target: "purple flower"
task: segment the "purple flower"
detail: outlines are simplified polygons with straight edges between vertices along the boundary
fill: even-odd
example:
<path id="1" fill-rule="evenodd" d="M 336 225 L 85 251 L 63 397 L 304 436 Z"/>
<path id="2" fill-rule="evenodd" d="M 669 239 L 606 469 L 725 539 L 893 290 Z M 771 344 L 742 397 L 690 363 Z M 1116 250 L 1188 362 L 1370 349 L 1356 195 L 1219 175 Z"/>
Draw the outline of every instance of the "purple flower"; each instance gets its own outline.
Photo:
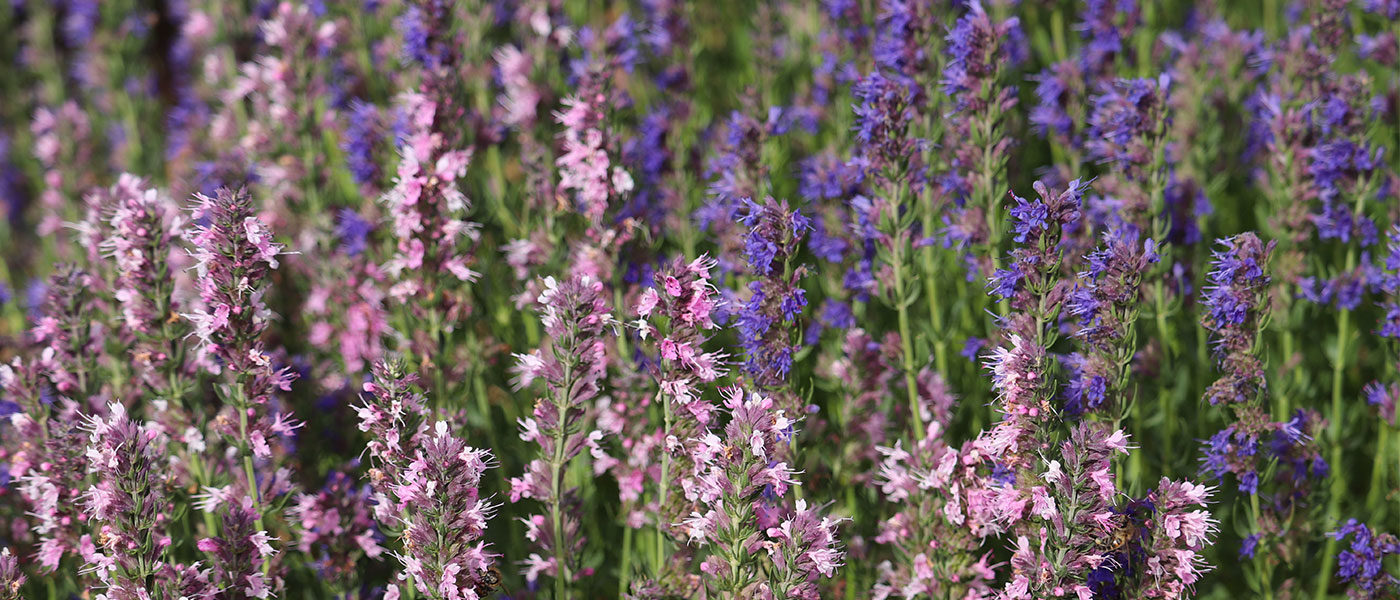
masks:
<path id="1" fill-rule="evenodd" d="M 376 106 L 356 99 L 351 101 L 343 135 L 341 146 L 346 155 L 347 166 L 356 182 L 362 185 L 376 183 L 380 174 L 380 168 L 375 156 L 376 150 L 376 140 L 383 137 L 379 120 L 379 112 Z"/>
<path id="2" fill-rule="evenodd" d="M 1400 553 L 1400 540 L 1388 533 L 1375 533 L 1368 526 L 1350 518 L 1341 528 L 1327 535 L 1339 541 L 1351 540 L 1350 545 L 1339 552 L 1337 578 L 1346 584 L 1349 598 L 1387 598 L 1400 591 L 1400 579 L 1385 570 L 1386 557 Z"/>
<path id="3" fill-rule="evenodd" d="M 1223 374 L 1206 393 L 1211 404 L 1249 402 L 1255 400 L 1265 383 L 1262 363 L 1256 355 L 1255 342 L 1263 317 L 1263 300 L 1271 280 L 1264 270 L 1274 247 L 1274 242 L 1266 244 L 1251 232 L 1217 242 L 1224 248 L 1214 252 L 1213 269 L 1209 274 L 1202 301 L 1207 310 L 1201 321 L 1209 332 L 1213 353 Z"/>
<path id="4" fill-rule="evenodd" d="M 1131 166 L 1143 167 L 1151 162 L 1165 124 L 1170 77 L 1163 73 L 1155 81 L 1147 79 L 1117 80 L 1100 95 L 1093 99 L 1093 107 L 1089 118 L 1086 144 L 1091 156 L 1102 161 L 1122 164 L 1125 169 Z"/>
<path id="5" fill-rule="evenodd" d="M 968 11 L 956 21 L 946 37 L 949 61 L 944 72 L 944 86 L 947 93 L 958 100 L 959 109 L 966 108 L 970 102 L 965 93 L 982 94 L 986 85 L 995 85 L 996 73 L 1005 66 L 1014 66 L 1027 59 L 1028 49 L 1017 17 L 994 24 L 978 1 L 974 0 L 968 3 Z"/>

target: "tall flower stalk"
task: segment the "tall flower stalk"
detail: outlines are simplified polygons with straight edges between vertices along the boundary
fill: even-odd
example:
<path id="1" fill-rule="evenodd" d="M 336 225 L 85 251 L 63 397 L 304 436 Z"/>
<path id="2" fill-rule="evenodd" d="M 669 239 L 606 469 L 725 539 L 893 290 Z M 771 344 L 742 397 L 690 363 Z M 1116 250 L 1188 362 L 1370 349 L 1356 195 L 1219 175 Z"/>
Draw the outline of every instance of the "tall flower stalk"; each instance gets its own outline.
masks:
<path id="1" fill-rule="evenodd" d="M 836 521 L 819 516 L 800 498 L 792 511 L 783 510 L 781 503 L 791 487 L 797 485 L 796 473 L 783 458 L 783 445 L 795 435 L 795 423 L 769 398 L 737 388 L 722 389 L 723 407 L 729 418 L 723 429 L 709 429 L 686 443 L 693 467 L 683 481 L 686 497 L 694 505 L 691 513 L 681 524 L 692 542 L 709 548 L 700 568 L 707 590 L 719 597 L 730 599 L 765 596 L 817 599 L 816 577 L 832 577 L 844 557 L 835 536 Z"/>
<path id="2" fill-rule="evenodd" d="M 661 469 L 658 485 L 657 528 L 663 539 L 676 536 L 672 533 L 677 515 L 671 486 L 675 473 L 672 469 L 677 457 L 683 457 L 681 440 L 688 439 L 710 423 L 713 406 L 699 399 L 706 385 L 725 375 L 727 355 L 721 352 L 707 352 L 703 347 L 716 327 L 712 314 L 723 303 L 710 279 L 715 263 L 713 259 L 703 256 L 687 263 L 678 257 L 659 279 L 659 285 L 645 289 L 638 300 L 635 310 L 638 318 L 634 325 L 642 339 L 654 338 L 659 361 L 653 369 L 663 414 Z M 664 564 L 665 543 L 657 543 L 655 565 Z"/>
<path id="3" fill-rule="evenodd" d="M 200 224 L 190 234 L 202 306 L 184 316 L 191 321 L 208 369 L 226 375 L 219 392 L 237 425 L 233 440 L 242 459 L 247 493 L 258 529 L 263 529 L 264 508 L 254 461 L 272 459 L 273 450 L 269 442 L 299 426 L 283 414 L 269 414 L 267 406 L 274 393 L 289 391 L 294 376 L 290 370 L 276 368 L 263 340 L 271 315 L 264 301 L 271 272 L 277 268 L 284 248 L 273 241 L 272 234 L 255 214 L 251 197 L 244 191 L 221 190 L 214 198 L 197 194 L 194 214 Z"/>
<path id="4" fill-rule="evenodd" d="M 579 455 L 589 437 L 587 411 L 589 403 L 597 396 L 608 365 L 606 336 L 616 334 L 617 323 L 610 311 L 602 283 L 584 276 L 561 282 L 548 277 L 536 302 L 549 343 L 530 354 L 517 355 L 515 384 L 519 390 L 540 381 L 544 393 L 536 402 L 531 416 L 520 420 L 521 439 L 538 445 L 541 457 L 530 461 L 521 477 L 511 479 L 511 503 L 528 497 L 542 503 L 547 514 L 526 519 L 530 539 L 551 556 L 532 555 L 525 574 L 533 582 L 542 571 L 554 577 L 554 597 L 562 600 L 572 597 L 572 582 L 582 574 L 577 565 L 582 544 L 576 507 L 581 500 L 573 489 L 566 486 L 565 475 L 572 460 Z"/>

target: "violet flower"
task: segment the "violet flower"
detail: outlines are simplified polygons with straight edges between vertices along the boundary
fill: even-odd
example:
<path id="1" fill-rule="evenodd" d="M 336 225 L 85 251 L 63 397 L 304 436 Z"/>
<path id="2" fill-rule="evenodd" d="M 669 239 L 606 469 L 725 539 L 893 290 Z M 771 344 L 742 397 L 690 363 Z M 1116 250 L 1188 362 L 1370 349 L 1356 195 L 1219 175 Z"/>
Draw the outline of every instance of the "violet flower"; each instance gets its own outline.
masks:
<path id="1" fill-rule="evenodd" d="M 1365 524 L 1355 519 L 1350 519 L 1336 531 L 1327 533 L 1329 537 L 1342 542 L 1351 539 L 1350 545 L 1339 552 L 1337 577 L 1346 585 L 1347 597 L 1355 599 L 1377 599 L 1390 597 L 1400 591 L 1400 580 L 1384 566 L 1388 556 L 1400 554 L 1400 540 L 1391 534 L 1375 532 Z"/>
<path id="2" fill-rule="evenodd" d="M 777 387 L 786 383 L 793 364 L 793 355 L 800 347 L 798 319 L 807 303 L 805 292 L 799 284 L 807 269 L 793 263 L 804 237 L 810 229 L 810 221 L 799 211 L 791 208 L 785 203 L 769 198 L 761 204 L 746 200 L 750 212 L 740 221 L 750 229 L 744 240 L 744 254 L 756 278 L 748 285 L 751 293 L 740 309 L 737 326 L 741 345 L 745 351 L 745 370 L 759 386 Z"/>
<path id="3" fill-rule="evenodd" d="M 1071 379 L 1067 388 L 1066 413 L 1076 415 L 1100 409 L 1106 403 L 1122 403 L 1128 399 L 1121 397 L 1128 383 L 1126 374 L 1135 354 L 1136 322 L 1143 297 L 1140 287 L 1142 278 L 1158 258 L 1153 239 L 1138 245 L 1137 236 L 1126 232 L 1110 232 L 1104 236 L 1104 244 L 1087 256 L 1088 268 L 1079 273 L 1077 283 L 1066 302 L 1066 312 L 1079 320 L 1073 335 L 1081 343 L 1083 350 L 1072 357 Z"/>
<path id="4" fill-rule="evenodd" d="M 980 243 L 980 256 L 973 270 L 985 275 L 1000 269 L 1001 211 L 999 203 L 1006 188 L 1005 169 L 1012 141 L 1004 132 L 1005 116 L 1017 103 L 1015 87 L 1004 84 L 1004 73 L 1026 58 L 1026 44 L 1017 18 L 994 23 L 980 3 L 974 0 L 948 33 L 946 50 L 949 57 L 943 72 L 943 89 L 954 102 L 954 110 L 947 118 L 945 135 L 952 157 L 944 184 L 950 195 L 957 199 L 960 209 L 948 217 L 952 222 L 967 221 L 958 238 L 965 243 Z"/>
<path id="5" fill-rule="evenodd" d="M 1218 241 L 1224 248 L 1214 253 L 1213 269 L 1210 273 L 1201 299 L 1206 310 L 1201 323 L 1211 334 L 1212 352 L 1223 371 L 1223 376 L 1211 386 L 1206 395 L 1212 404 L 1252 402 L 1265 387 L 1263 367 L 1255 348 L 1258 330 L 1262 327 L 1264 312 L 1263 303 L 1271 280 L 1264 269 L 1275 246 L 1273 242 L 1266 244 L 1251 232 Z"/>

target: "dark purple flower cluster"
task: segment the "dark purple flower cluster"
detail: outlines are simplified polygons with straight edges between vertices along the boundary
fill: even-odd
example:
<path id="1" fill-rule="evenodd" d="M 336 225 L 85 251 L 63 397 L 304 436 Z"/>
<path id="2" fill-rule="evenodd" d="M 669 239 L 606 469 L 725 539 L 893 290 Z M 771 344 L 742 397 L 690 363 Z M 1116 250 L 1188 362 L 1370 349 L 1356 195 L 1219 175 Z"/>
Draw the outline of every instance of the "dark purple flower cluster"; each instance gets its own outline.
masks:
<path id="1" fill-rule="evenodd" d="M 1256 351 L 1259 330 L 1263 324 L 1266 308 L 1263 303 L 1271 280 L 1265 271 L 1275 242 L 1264 243 L 1253 232 L 1218 241 L 1223 248 L 1214 252 L 1213 270 L 1209 273 L 1202 300 L 1206 310 L 1201 322 L 1211 334 L 1210 343 L 1222 375 L 1205 394 L 1211 404 L 1255 402 L 1265 386 L 1263 367 Z"/>
<path id="2" fill-rule="evenodd" d="M 767 198 L 762 204 L 747 199 L 748 212 L 741 221 L 749 230 L 744 239 L 745 257 L 756 278 L 749 284 L 750 296 L 739 309 L 738 324 L 740 343 L 745 350 L 745 370 L 760 386 L 779 386 L 785 382 L 792 366 L 793 354 L 800 346 L 798 319 L 807 304 L 805 291 L 799 284 L 807 269 L 793 263 L 803 240 L 811 228 L 810 221 L 798 210 L 790 208 L 787 202 Z"/>
<path id="3" fill-rule="evenodd" d="M 874 168 L 887 168 L 896 173 L 917 173 L 921 162 L 921 142 L 909 135 L 909 127 L 918 117 L 917 99 L 907 86 L 889 78 L 880 71 L 873 71 L 854 84 L 851 92 L 859 103 L 853 106 L 856 138 L 860 143 L 864 159 Z"/>
<path id="4" fill-rule="evenodd" d="M 1014 88 L 990 89 L 998 85 L 998 73 L 1004 68 L 1024 62 L 1028 55 L 1028 47 L 1018 19 L 1014 18 L 994 23 L 978 0 L 972 0 L 968 5 L 968 11 L 958 19 L 946 37 L 949 60 L 943 75 L 943 85 L 946 93 L 956 99 L 959 110 L 979 111 L 988 108 L 988 97 L 1003 97 L 1014 92 Z"/>
<path id="5" fill-rule="evenodd" d="M 1010 210 L 1012 229 L 1017 246 L 1010 254 L 1010 263 L 993 274 L 989 284 L 990 292 L 1010 302 L 1012 309 L 1027 316 L 1033 321 L 1038 318 L 1044 323 L 1052 311 L 1063 302 L 1068 283 L 1061 278 L 1062 240 L 1065 230 L 1073 227 L 1080 220 L 1083 196 L 1089 185 L 1076 179 L 1060 192 L 1053 192 L 1042 182 L 1038 181 L 1033 185 L 1038 197 L 1030 199 L 1012 195 L 1015 204 Z M 1013 317 L 1012 329 L 1026 335 L 1038 336 L 1034 324 L 1017 323 Z"/>
<path id="6" fill-rule="evenodd" d="M 1159 260 L 1154 240 L 1148 239 L 1139 245 L 1136 235 L 1127 230 L 1106 233 L 1102 246 L 1084 257 L 1089 267 L 1079 273 L 1074 290 L 1070 292 L 1065 304 L 1065 312 L 1079 321 L 1072 336 L 1083 344 L 1083 350 L 1072 354 L 1066 362 L 1070 369 L 1070 379 L 1066 388 L 1065 413 L 1076 415 L 1102 408 L 1106 401 L 1120 402 L 1125 399 L 1118 397 L 1127 381 L 1127 371 L 1136 353 L 1136 323 L 1143 299 L 1141 283 L 1153 263 Z"/>
<path id="7" fill-rule="evenodd" d="M 1385 563 L 1388 557 L 1400 554 L 1400 540 L 1391 534 L 1374 532 L 1365 524 L 1350 518 L 1345 524 L 1328 535 L 1339 541 L 1351 540 L 1349 545 L 1339 553 L 1337 577 L 1346 585 L 1348 598 L 1357 599 L 1378 599 L 1391 597 L 1400 592 L 1400 580 L 1386 568 Z"/>
<path id="8" fill-rule="evenodd" d="M 1088 122 L 1086 145 L 1091 158 L 1115 163 L 1133 178 L 1134 168 L 1142 168 L 1153 161 L 1155 152 L 1160 151 L 1159 140 L 1165 131 L 1170 77 L 1163 73 L 1156 80 L 1140 79 L 1115 81 L 1093 100 Z"/>

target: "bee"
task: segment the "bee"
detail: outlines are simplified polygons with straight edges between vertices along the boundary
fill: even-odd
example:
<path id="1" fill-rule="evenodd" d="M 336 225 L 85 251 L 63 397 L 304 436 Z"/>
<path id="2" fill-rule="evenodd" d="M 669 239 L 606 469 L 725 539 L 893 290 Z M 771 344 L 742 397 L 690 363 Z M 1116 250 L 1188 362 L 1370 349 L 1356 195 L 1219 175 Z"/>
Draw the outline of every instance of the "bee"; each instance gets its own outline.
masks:
<path id="1" fill-rule="evenodd" d="M 1129 522 L 1122 527 L 1115 529 L 1111 538 L 1110 550 L 1115 552 L 1121 550 L 1137 536 L 1138 529 L 1135 524 Z"/>
<path id="2" fill-rule="evenodd" d="M 725 460 L 730 462 L 738 460 L 740 458 L 740 454 L 737 448 L 732 445 L 726 445 L 723 449 L 723 455 Z"/>
<path id="3" fill-rule="evenodd" d="M 502 586 L 503 578 L 498 567 L 493 564 L 479 579 L 473 587 L 473 591 L 481 598 L 485 598 Z"/>

